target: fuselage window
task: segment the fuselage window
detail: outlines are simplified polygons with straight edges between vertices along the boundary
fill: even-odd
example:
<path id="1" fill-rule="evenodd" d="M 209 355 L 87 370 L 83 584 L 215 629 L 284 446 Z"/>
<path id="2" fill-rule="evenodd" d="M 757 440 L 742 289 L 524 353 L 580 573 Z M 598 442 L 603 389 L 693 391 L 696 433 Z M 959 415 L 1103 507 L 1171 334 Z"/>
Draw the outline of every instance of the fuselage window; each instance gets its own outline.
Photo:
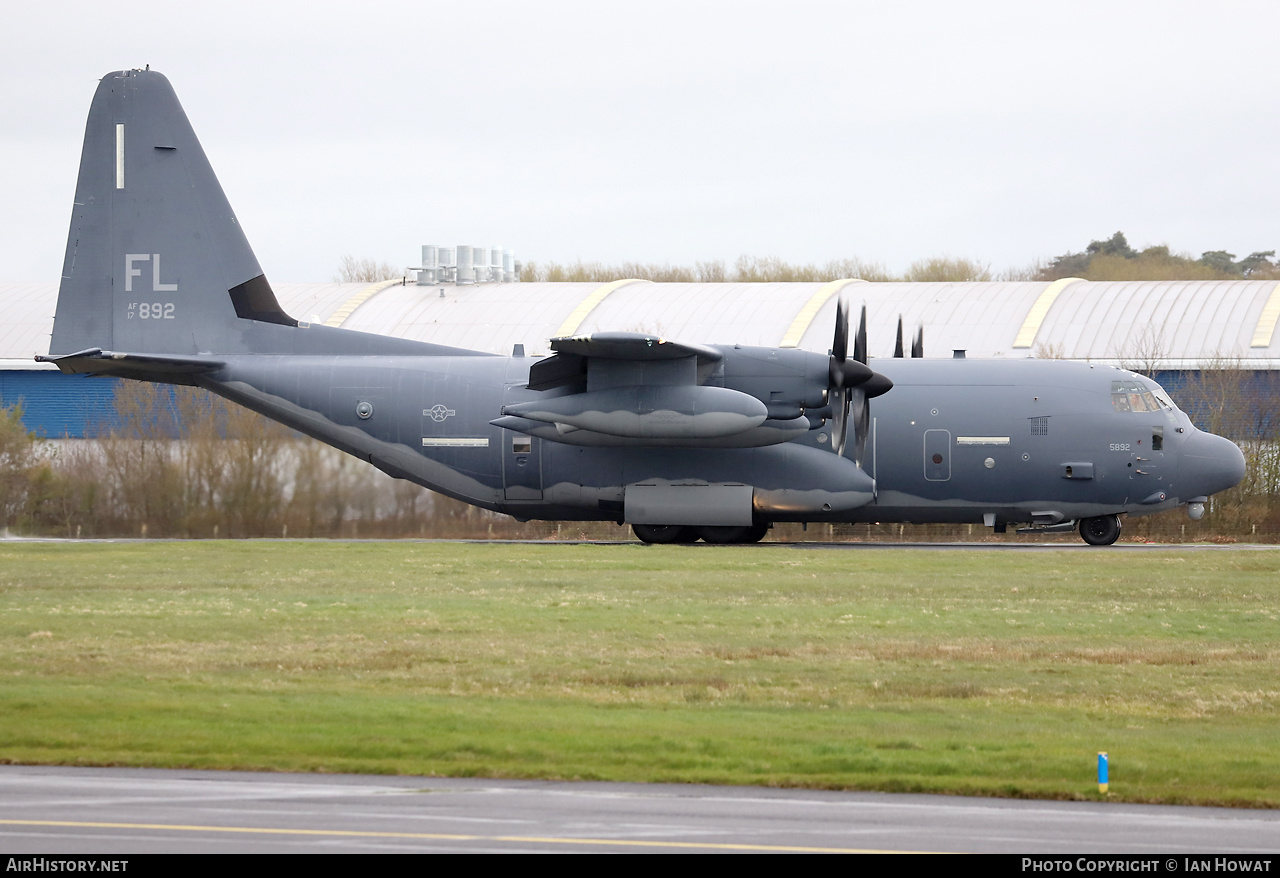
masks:
<path id="1" fill-rule="evenodd" d="M 516 454 L 526 454 L 531 453 L 531 437 L 517 434 L 512 437 L 512 451 Z"/>
<path id="2" fill-rule="evenodd" d="M 1152 451 L 1163 451 L 1163 426 L 1153 426 L 1152 430 L 1153 430 L 1151 442 Z"/>

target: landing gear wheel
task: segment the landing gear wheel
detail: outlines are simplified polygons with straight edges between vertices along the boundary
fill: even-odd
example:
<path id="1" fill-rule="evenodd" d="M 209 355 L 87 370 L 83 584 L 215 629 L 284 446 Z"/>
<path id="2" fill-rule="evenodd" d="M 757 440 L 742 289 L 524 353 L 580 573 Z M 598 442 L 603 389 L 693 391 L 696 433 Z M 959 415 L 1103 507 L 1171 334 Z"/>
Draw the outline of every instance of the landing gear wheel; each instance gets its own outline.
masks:
<path id="1" fill-rule="evenodd" d="M 645 543 L 654 544 L 666 544 L 692 542 L 697 539 L 697 534 L 690 528 L 684 526 L 670 525 L 655 525 L 633 524 L 632 528 L 636 537 Z"/>
<path id="2" fill-rule="evenodd" d="M 754 524 L 750 527 L 746 536 L 744 542 L 749 543 L 758 543 L 766 536 L 770 528 L 769 522 L 762 522 Z"/>
<path id="3" fill-rule="evenodd" d="M 1080 520 L 1079 529 L 1081 536 L 1086 543 L 1095 546 L 1106 546 L 1114 544 L 1120 536 L 1121 526 L 1118 516 L 1114 515 L 1103 515 Z"/>
<path id="4" fill-rule="evenodd" d="M 751 528 L 747 526 L 701 526 L 696 529 L 698 535 L 708 544 L 729 544 L 746 542 L 746 538 Z"/>

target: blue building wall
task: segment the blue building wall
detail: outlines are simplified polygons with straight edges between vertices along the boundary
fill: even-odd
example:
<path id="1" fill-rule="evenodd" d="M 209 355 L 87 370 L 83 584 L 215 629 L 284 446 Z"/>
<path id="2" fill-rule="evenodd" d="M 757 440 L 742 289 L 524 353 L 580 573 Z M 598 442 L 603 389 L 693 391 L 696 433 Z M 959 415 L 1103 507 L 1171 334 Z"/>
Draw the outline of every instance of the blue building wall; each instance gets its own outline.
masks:
<path id="1" fill-rule="evenodd" d="M 47 438 L 82 438 L 95 435 L 103 428 L 114 425 L 113 395 L 121 379 L 71 375 L 49 370 L 0 370 L 0 405 L 8 407 L 20 402 L 23 409 L 22 420 L 28 430 Z"/>

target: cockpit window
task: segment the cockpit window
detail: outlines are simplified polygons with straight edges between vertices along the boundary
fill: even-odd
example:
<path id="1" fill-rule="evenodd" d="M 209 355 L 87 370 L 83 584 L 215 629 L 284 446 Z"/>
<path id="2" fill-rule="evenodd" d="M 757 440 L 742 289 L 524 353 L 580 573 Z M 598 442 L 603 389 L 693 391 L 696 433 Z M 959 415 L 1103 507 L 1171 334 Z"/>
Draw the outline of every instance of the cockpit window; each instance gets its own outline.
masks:
<path id="1" fill-rule="evenodd" d="M 1158 395 L 1148 386 L 1135 380 L 1112 381 L 1111 389 L 1112 405 L 1117 412 L 1158 412 L 1173 407 L 1168 401 Z"/>

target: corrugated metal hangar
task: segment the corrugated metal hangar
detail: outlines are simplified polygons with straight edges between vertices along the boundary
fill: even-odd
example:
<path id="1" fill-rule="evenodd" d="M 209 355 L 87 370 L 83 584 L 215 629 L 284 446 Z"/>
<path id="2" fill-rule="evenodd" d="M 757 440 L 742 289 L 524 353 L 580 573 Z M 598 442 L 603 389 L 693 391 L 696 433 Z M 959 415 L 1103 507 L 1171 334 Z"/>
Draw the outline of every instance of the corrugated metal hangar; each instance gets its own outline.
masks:
<path id="1" fill-rule="evenodd" d="M 370 284 L 274 284 L 283 309 L 301 321 L 504 354 L 521 344 L 529 356 L 549 353 L 549 338 L 611 330 L 645 332 L 687 342 L 793 347 L 824 352 L 831 346 L 837 298 L 868 309 L 869 354 L 884 358 L 892 355 L 901 316 L 908 344 L 916 329 L 923 326 L 926 356 L 951 357 L 953 350 L 965 350 L 968 356 L 1014 358 L 1049 356 L 1173 371 L 1196 370 L 1213 361 L 1232 360 L 1247 370 L 1280 370 L 1280 284 L 1275 281 L 1176 281 L 1100 282 L 1066 279 L 1052 282 L 888 283 L 842 280 L 826 283 L 654 283 L 629 279 L 607 283 L 515 283 L 420 285 L 393 281 Z M 22 399 L 26 426 L 49 437 L 85 435 L 112 398 L 114 380 L 67 376 L 32 359 L 47 352 L 57 297 L 57 283 L 0 284 L 0 401 L 7 405 Z"/>

